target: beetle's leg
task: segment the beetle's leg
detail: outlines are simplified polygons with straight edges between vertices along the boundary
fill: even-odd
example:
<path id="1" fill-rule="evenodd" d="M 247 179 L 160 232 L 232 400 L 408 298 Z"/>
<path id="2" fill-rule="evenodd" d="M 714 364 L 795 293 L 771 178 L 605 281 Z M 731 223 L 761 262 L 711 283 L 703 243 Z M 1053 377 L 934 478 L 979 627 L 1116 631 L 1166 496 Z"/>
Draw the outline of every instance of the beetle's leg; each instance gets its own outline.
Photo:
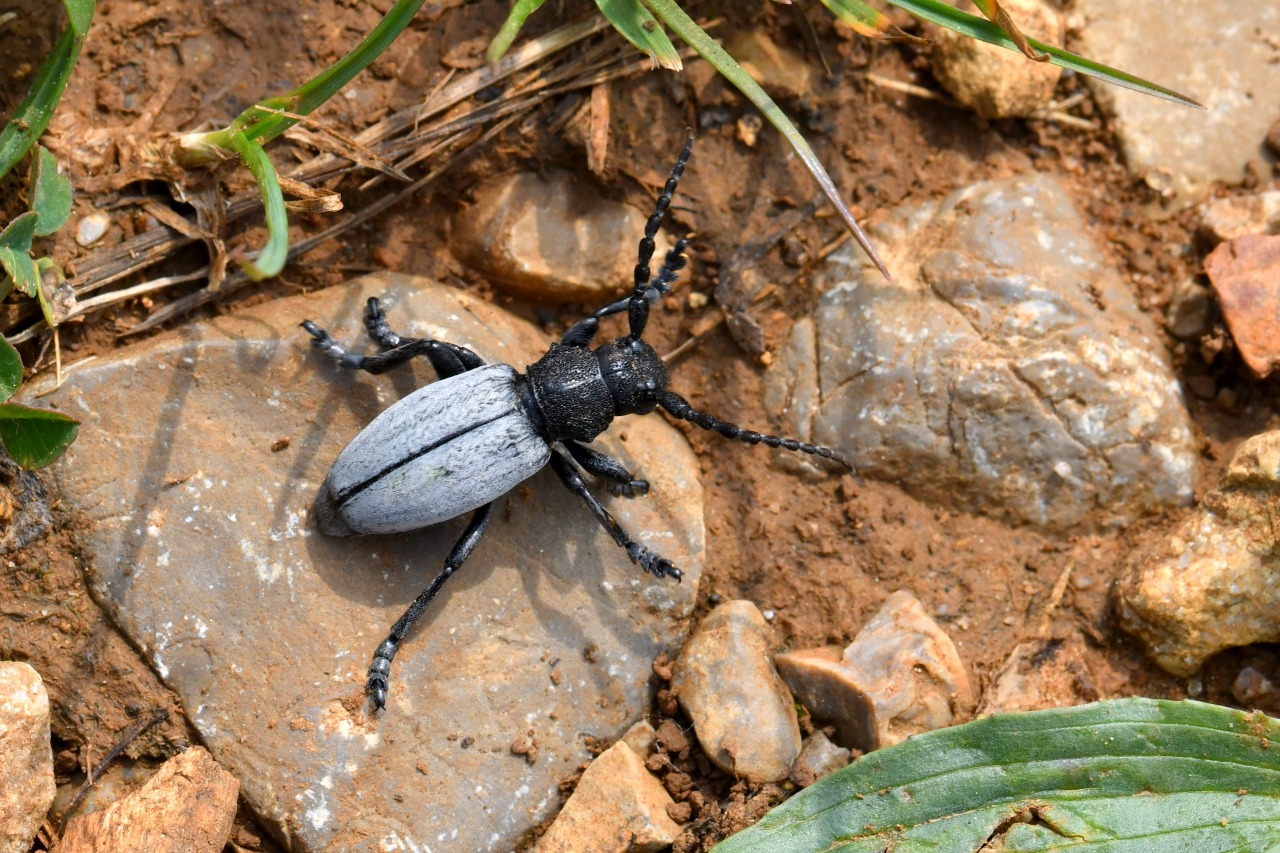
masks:
<path id="1" fill-rule="evenodd" d="M 366 356 L 350 352 L 327 332 L 308 320 L 300 324 L 313 338 L 314 347 L 336 361 L 344 368 L 365 371 L 376 374 L 381 374 L 417 356 L 426 356 L 441 379 L 456 375 L 486 364 L 479 355 L 464 347 L 446 342 L 429 339 L 399 339 L 404 342 L 395 348 L 375 355 Z"/>
<path id="2" fill-rule="evenodd" d="M 616 543 L 626 551 L 630 559 L 644 570 L 658 577 L 671 577 L 679 581 L 682 577 L 682 572 L 668 560 L 631 539 L 626 532 L 591 493 L 581 475 L 569 460 L 555 450 L 550 459 L 551 466 L 567 487 L 585 501 L 591 511 L 610 534 Z"/>
<path id="3" fill-rule="evenodd" d="M 589 473 L 601 479 L 609 481 L 608 488 L 613 495 L 631 498 L 643 495 L 649 491 L 650 485 L 647 480 L 637 479 L 618 461 L 591 448 L 571 440 L 561 442 L 578 464 Z"/>
<path id="4" fill-rule="evenodd" d="M 492 514 L 492 502 L 476 510 L 468 526 L 447 557 L 443 569 L 414 601 L 394 625 L 386 639 L 379 645 L 367 674 L 366 694 L 370 696 L 376 709 L 384 708 L 387 694 L 390 665 L 401 643 L 444 584 L 472 553 L 484 533 Z"/>
<path id="5" fill-rule="evenodd" d="M 401 337 L 392 331 L 387 322 L 385 314 L 377 297 L 370 297 L 367 302 L 364 322 L 368 334 L 382 350 L 390 350 L 398 347 L 410 340 L 416 340 Z"/>
<path id="6" fill-rule="evenodd" d="M 677 278 L 678 273 L 685 265 L 687 260 L 684 254 L 689 242 L 687 238 L 680 238 L 668 252 L 657 274 L 649 283 L 644 293 L 645 297 L 650 304 L 656 303 L 661 296 L 669 292 L 672 284 Z M 589 316 L 577 322 L 566 332 L 561 341 L 561 345 L 587 347 L 599 329 L 599 319 L 627 311 L 633 297 L 627 296 L 602 307 Z"/>
<path id="7" fill-rule="evenodd" d="M 659 405 L 676 418 L 688 421 L 703 429 L 716 432 L 725 437 L 743 441 L 750 444 L 760 444 L 814 455 L 834 461 L 852 471 L 853 466 L 844 455 L 828 447 L 815 445 L 788 438 L 764 434 L 743 428 L 692 408 L 688 402 L 674 392 L 665 391 L 658 398 Z"/>

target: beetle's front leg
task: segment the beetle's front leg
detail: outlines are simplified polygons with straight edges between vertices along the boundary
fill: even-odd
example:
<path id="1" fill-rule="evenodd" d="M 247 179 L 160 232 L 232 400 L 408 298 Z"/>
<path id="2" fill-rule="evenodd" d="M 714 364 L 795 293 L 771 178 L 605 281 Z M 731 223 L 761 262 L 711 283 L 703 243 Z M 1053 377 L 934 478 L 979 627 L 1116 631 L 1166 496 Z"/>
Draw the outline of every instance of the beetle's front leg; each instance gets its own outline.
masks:
<path id="1" fill-rule="evenodd" d="M 613 517 L 590 492 L 580 473 L 574 468 L 573 464 L 558 451 L 553 451 L 550 461 L 551 466 L 566 486 L 585 501 L 591 511 L 610 534 L 616 543 L 625 550 L 632 562 L 658 578 L 671 577 L 680 582 L 683 573 L 672 562 L 633 540 Z"/>
<path id="2" fill-rule="evenodd" d="M 491 518 L 493 502 L 476 509 L 468 526 L 447 557 L 443 570 L 438 574 L 395 623 L 386 639 L 379 645 L 367 674 L 366 693 L 371 698 L 376 711 L 385 707 L 391 663 L 405 637 L 420 617 L 432 600 L 455 571 L 465 562 L 477 545 Z"/>
<path id="3" fill-rule="evenodd" d="M 608 482 L 608 488 L 613 495 L 628 498 L 641 496 L 648 493 L 650 485 L 647 480 L 634 478 L 632 473 L 620 462 L 591 448 L 571 440 L 562 443 L 577 463 L 589 473 Z"/>

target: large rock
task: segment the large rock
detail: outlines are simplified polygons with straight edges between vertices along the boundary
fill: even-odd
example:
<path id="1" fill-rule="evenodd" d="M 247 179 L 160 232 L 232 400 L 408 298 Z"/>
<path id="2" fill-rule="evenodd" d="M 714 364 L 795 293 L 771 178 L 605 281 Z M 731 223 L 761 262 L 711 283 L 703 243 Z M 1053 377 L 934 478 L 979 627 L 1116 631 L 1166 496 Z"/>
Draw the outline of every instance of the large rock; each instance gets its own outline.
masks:
<path id="1" fill-rule="evenodd" d="M 595 182 L 568 172 L 552 171 L 544 175 L 529 173 L 503 174 L 477 188 L 474 201 L 459 218 L 450 241 L 453 253 L 492 280 L 496 286 L 527 298 L 547 302 L 585 301 L 602 304 L 632 289 L 638 247 L 649 212 L 603 197 Z M 661 231 L 655 238 L 654 272 L 671 244 Z"/>
<path id="2" fill-rule="evenodd" d="M 1116 588 L 1116 603 L 1122 626 L 1141 640 L 1160 667 L 1178 676 L 1190 676 L 1212 655 L 1231 646 L 1280 641 L 1280 530 L 1280 430 L 1252 437 L 1240 445 L 1218 489 L 1206 494 L 1197 510 L 1166 538 L 1135 556 Z"/>
<path id="3" fill-rule="evenodd" d="M 27 853 L 56 795 L 50 738 L 49 699 L 40 676 L 27 663 L 0 661 L 0 853 Z"/>
<path id="4" fill-rule="evenodd" d="M 393 665 L 388 710 L 373 717 L 364 713 L 363 681 L 372 653 L 398 615 L 437 572 L 464 524 L 461 519 L 407 535 L 334 539 L 315 532 L 307 518 L 312 498 L 336 454 L 378 411 L 433 376 L 426 363 L 378 377 L 344 371 L 312 351 L 298 321 L 310 318 L 363 349 L 361 313 L 368 296 L 384 297 L 391 324 L 403 333 L 448 339 L 522 368 L 548 345 L 530 325 L 454 289 L 403 276 L 379 275 L 311 296 L 290 298 L 193 326 L 73 370 L 60 390 L 39 400 L 83 420 L 79 440 L 51 470 L 65 505 L 86 515 L 88 567 L 96 594 L 181 700 L 207 747 L 242 783 L 242 795 L 291 850 L 434 848 L 505 851 L 560 804 L 557 785 L 590 757 L 585 738 L 614 739 L 647 709 L 651 661 L 681 641 L 703 562 L 702 496 L 696 460 L 682 436 L 658 417 L 626 419 L 601 444 L 651 480 L 654 491 L 643 499 L 602 499 L 630 531 L 686 570 L 684 584 L 656 581 L 631 564 L 578 499 L 545 470 L 501 500 L 485 538 L 406 642 Z"/>
<path id="5" fill-rule="evenodd" d="M 786 777 L 801 748 L 801 739 L 792 696 L 776 672 L 770 657 L 769 627 L 755 605 L 742 599 L 719 604 L 701 623 L 673 666 L 672 689 L 692 722 L 699 741 L 709 758 L 722 770 L 758 782 L 774 782 Z"/>
<path id="6" fill-rule="evenodd" d="M 887 283 L 856 248 L 833 254 L 813 321 L 800 321 L 767 381 L 774 404 L 787 410 L 783 432 L 845 451 L 863 475 L 892 480 L 919 497 L 965 510 L 979 510 L 1060 529 L 1085 521 L 1118 522 L 1191 500 L 1198 458 L 1182 398 L 1150 322 L 1089 237 L 1062 187 L 1051 177 L 1030 176 L 973 185 L 940 201 L 900 209 L 870 230 L 897 279 Z"/>
<path id="7" fill-rule="evenodd" d="M 1207 112 L 1196 111 L 1091 78 L 1086 78 L 1103 109 L 1112 116 L 1129 172 L 1158 189 L 1192 200 L 1202 196 L 1214 181 L 1240 182 L 1251 162 L 1267 171 L 1262 144 L 1272 123 L 1280 116 L 1280 102 L 1275 97 L 1276 51 L 1266 34 L 1280 33 L 1280 3 L 1219 0 L 1178 4 L 1174 15 L 1167 0 L 1079 0 L 1072 9 L 1082 24 L 1075 50 L 1087 57 L 1179 91 L 1207 105 Z"/>

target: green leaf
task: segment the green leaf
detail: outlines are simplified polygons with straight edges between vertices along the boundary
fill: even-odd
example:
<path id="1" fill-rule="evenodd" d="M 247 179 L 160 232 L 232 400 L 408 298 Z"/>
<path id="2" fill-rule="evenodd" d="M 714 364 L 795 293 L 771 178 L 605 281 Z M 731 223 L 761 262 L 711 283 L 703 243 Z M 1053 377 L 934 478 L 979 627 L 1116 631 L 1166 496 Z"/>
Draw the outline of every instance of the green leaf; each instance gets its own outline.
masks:
<path id="1" fill-rule="evenodd" d="M 12 220 L 0 234 L 0 264 L 7 276 L 6 280 L 30 296 L 34 296 L 38 293 L 39 281 L 35 263 L 30 255 L 31 243 L 37 228 L 39 217 L 34 211 L 28 211 Z"/>
<path id="2" fill-rule="evenodd" d="M 49 410 L 37 409 L 7 402 L 0 404 L 0 438 L 9 454 L 17 464 L 28 469 L 36 469 L 49 465 L 59 457 L 76 438 L 79 422 L 63 414 Z"/>
<path id="3" fill-rule="evenodd" d="M 39 219 L 34 233 L 38 236 L 53 234 L 62 227 L 70 216 L 72 208 L 72 189 L 69 179 L 60 172 L 56 158 L 42 146 L 36 145 L 37 156 L 33 158 L 31 172 L 32 199 L 31 208 L 38 215 Z"/>
<path id="4" fill-rule="evenodd" d="M 276 171 L 264 149 L 242 132 L 232 135 L 229 140 L 231 149 L 236 151 L 258 185 L 265 212 L 268 240 L 255 261 L 241 264 L 246 273 L 256 281 L 278 275 L 287 260 L 288 244 L 288 224 L 286 207 Z"/>
<path id="5" fill-rule="evenodd" d="M 0 402 L 8 399 L 14 394 L 20 385 L 23 377 L 23 367 L 20 355 L 12 345 L 2 337 L 0 337 Z"/>
<path id="6" fill-rule="evenodd" d="M 768 95 L 732 57 L 690 18 L 674 0 L 645 0 L 648 6 L 658 18 L 749 99 L 784 137 L 811 173 L 817 183 L 844 221 L 846 227 L 863 250 L 888 280 L 891 276 L 841 197 L 838 189 L 805 138 L 786 115 Z"/>
<path id="7" fill-rule="evenodd" d="M 678 72 L 683 67 L 678 52 L 652 14 L 637 0 L 596 0 L 597 6 L 618 32 L 634 46 L 647 55 L 661 67 Z"/>
<path id="8" fill-rule="evenodd" d="M 4 176 L 20 161 L 46 128 L 61 97 L 80 51 L 94 8 L 94 0 L 65 0 L 70 19 L 51 52 L 39 70 L 29 92 L 0 133 L 0 177 Z"/>
<path id="9" fill-rule="evenodd" d="M 505 55 L 529 16 L 543 4 L 546 0 L 515 0 L 507 18 L 488 46 L 486 53 L 486 58 L 489 63 L 495 63 Z"/>
<path id="10" fill-rule="evenodd" d="M 83 37 L 88 30 L 93 16 L 95 4 L 94 0 L 63 0 L 71 27 L 78 37 Z"/>
<path id="11" fill-rule="evenodd" d="M 880 36 L 889 29 L 890 23 L 885 15 L 860 0 L 821 0 L 828 10 L 859 34 L 868 37 Z"/>
<path id="12" fill-rule="evenodd" d="M 769 812 L 758 824 L 720 843 L 714 853 L 882 853 L 942 853 L 1084 851 L 1091 853 L 1248 853 L 1280 850 L 1280 720 L 1201 703 L 1126 698 L 1066 709 L 997 716 L 917 736 L 893 747 L 872 752 Z"/>
<path id="13" fill-rule="evenodd" d="M 1021 52 L 1014 40 L 999 26 L 989 21 L 960 11 L 939 0 L 887 0 L 891 3 L 918 17 L 975 39 L 1015 51 Z M 1049 61 L 1064 68 L 1100 79 L 1118 86 L 1195 108 L 1204 109 L 1203 105 L 1179 93 L 1119 70 L 1078 56 L 1062 49 L 1028 38 L 1027 42 L 1034 48 L 1049 55 Z"/>

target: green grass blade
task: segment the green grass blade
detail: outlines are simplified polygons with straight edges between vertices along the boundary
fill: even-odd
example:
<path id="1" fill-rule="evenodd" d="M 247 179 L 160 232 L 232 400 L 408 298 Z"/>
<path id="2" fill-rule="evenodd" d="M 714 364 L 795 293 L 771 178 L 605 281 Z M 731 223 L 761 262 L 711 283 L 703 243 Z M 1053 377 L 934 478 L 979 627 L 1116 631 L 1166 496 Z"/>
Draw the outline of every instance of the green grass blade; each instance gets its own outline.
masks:
<path id="1" fill-rule="evenodd" d="M 496 62 L 504 56 L 508 50 L 529 16 L 544 4 L 545 0 L 515 0 L 507 18 L 488 46 L 486 53 L 487 61 L 492 64 Z"/>
<path id="2" fill-rule="evenodd" d="M 980 849 L 1008 851 L 1087 851 L 1105 853 L 1264 851 L 1280 840 L 1280 751 L 1273 747 L 1280 735 L 1280 720 L 1197 702 L 1127 699 L 1064 709 L 998 716 L 928 733 L 865 756 L 768 813 L 758 824 L 720 843 L 714 853 L 881 853 L 974 853 Z"/>
<path id="3" fill-rule="evenodd" d="M 21 383 L 23 376 L 23 366 L 20 356 L 14 347 L 0 336 L 0 402 L 9 399 L 17 390 Z"/>
<path id="4" fill-rule="evenodd" d="M 890 25 L 886 16 L 860 0 L 820 0 L 830 12 L 862 36 L 872 37 L 880 35 L 887 31 Z"/>
<path id="5" fill-rule="evenodd" d="M 264 208 L 268 238 L 256 261 L 243 263 L 242 267 L 253 280 L 260 280 L 277 275 L 283 268 L 287 259 L 288 247 L 288 224 L 286 207 L 276 171 L 262 146 L 242 132 L 231 135 L 228 146 L 238 153 L 259 188 Z"/>
<path id="6" fill-rule="evenodd" d="M 960 11 L 939 0 L 887 0 L 893 4 L 918 17 L 975 39 L 1017 52 L 1021 52 L 1012 38 L 995 23 Z M 1130 74 L 1084 58 L 1034 39 L 1027 38 L 1032 47 L 1049 55 L 1050 62 L 1072 71 L 1094 77 L 1121 87 L 1195 108 L 1204 109 L 1202 104 L 1177 92 Z"/>
<path id="7" fill-rule="evenodd" d="M 39 216 L 34 234 L 38 236 L 53 234 L 62 227 L 70 216 L 72 208 L 72 190 L 70 182 L 66 175 L 60 172 L 56 158 L 46 149 L 37 145 L 37 156 L 33 158 L 30 183 L 32 190 L 31 210 Z"/>
<path id="8" fill-rule="evenodd" d="M 885 277 L 891 278 L 888 271 L 842 199 L 833 181 L 801 133 L 777 105 L 740 65 L 696 24 L 674 0 L 645 0 L 657 17 L 745 95 L 783 136 L 796 152 L 840 215 L 854 238 Z"/>
<path id="9" fill-rule="evenodd" d="M 261 145 L 280 135 L 297 123 L 297 119 L 271 110 L 306 116 L 335 94 L 382 53 L 408 25 L 425 0 L 399 0 L 386 14 L 376 27 L 346 56 L 311 79 L 284 95 L 268 99 L 248 109 L 235 119 L 227 131 L 210 134 L 211 140 L 228 148 L 221 133 L 241 131 Z"/>
<path id="10" fill-rule="evenodd" d="M 0 403 L 0 437 L 13 460 L 26 469 L 36 469 L 49 465 L 59 457 L 74 440 L 78 432 L 79 422 L 58 412 L 30 408 L 14 403 Z"/>
<path id="11" fill-rule="evenodd" d="M 677 51 L 664 31 L 650 12 L 637 0 L 596 0 L 597 6 L 618 32 L 634 46 L 647 55 L 662 68 L 678 71 L 683 67 Z"/>
<path id="12" fill-rule="evenodd" d="M 22 159 L 46 128 L 61 97 L 79 54 L 94 8 L 94 0 L 67 0 L 70 22 L 60 35 L 52 51 L 40 68 L 29 92 L 0 133 L 0 177 L 4 176 Z"/>

